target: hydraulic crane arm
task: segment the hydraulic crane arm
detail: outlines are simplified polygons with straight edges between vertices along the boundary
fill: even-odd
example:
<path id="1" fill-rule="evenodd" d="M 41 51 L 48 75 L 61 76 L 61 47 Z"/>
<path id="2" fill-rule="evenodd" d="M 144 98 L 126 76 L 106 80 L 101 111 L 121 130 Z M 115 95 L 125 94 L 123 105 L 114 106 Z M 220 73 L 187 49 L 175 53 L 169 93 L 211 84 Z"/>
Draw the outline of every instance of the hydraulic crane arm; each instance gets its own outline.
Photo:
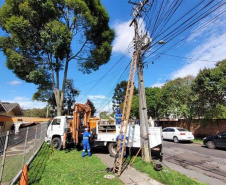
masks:
<path id="1" fill-rule="evenodd" d="M 91 114 L 90 99 L 89 101 L 88 99 L 86 104 L 76 103 L 74 107 L 73 117 L 72 128 L 72 134 L 73 140 L 75 144 L 78 144 L 78 130 L 80 129 L 81 119 L 82 117 L 83 119 L 83 123 L 82 123 L 84 127 L 88 127 L 88 121 L 91 116 Z"/>

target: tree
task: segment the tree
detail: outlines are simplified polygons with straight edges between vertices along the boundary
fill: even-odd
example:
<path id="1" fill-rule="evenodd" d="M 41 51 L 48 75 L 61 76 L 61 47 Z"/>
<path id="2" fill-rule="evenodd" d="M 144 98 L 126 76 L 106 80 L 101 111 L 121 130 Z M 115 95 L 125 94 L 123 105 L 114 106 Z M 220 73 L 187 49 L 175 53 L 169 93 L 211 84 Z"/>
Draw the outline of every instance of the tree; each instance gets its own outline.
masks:
<path id="1" fill-rule="evenodd" d="M 101 111 L 99 115 L 100 119 L 105 119 L 109 121 L 107 122 L 113 123 L 114 121 L 115 120 L 111 117 L 113 116 L 114 117 L 114 115 L 111 115 L 110 116 L 109 112 L 105 111 L 102 112 Z"/>
<path id="2" fill-rule="evenodd" d="M 161 90 L 161 110 L 160 108 L 161 117 L 174 118 L 180 118 L 185 119 L 188 124 L 188 129 L 190 129 L 190 124 L 195 114 L 195 110 L 196 104 L 195 105 L 196 96 L 192 93 L 191 86 L 192 82 L 194 81 L 194 77 L 192 76 L 188 76 L 183 78 L 178 78 L 171 81 L 169 81 L 165 84 L 164 85 Z"/>
<path id="3" fill-rule="evenodd" d="M 95 116 L 94 115 L 96 111 L 96 109 L 92 101 L 90 101 L 91 112 L 91 116 Z"/>
<path id="4" fill-rule="evenodd" d="M 75 88 L 74 87 L 73 79 L 67 79 L 66 81 L 65 94 L 63 104 L 63 111 L 62 109 L 63 114 L 64 114 L 72 115 L 73 109 L 72 111 L 72 107 L 76 101 L 75 98 L 75 97 L 79 95 L 79 90 L 78 90 Z M 52 87 L 42 86 L 42 88 L 39 87 L 37 92 L 33 95 L 33 100 L 41 101 L 46 102 L 48 102 L 48 105 L 50 105 L 54 111 L 56 106 L 56 104 L 55 97 L 52 89 L 50 88 Z M 43 88 L 44 87 L 46 88 Z"/>
<path id="5" fill-rule="evenodd" d="M 152 88 L 152 87 L 148 88 L 145 88 L 146 95 L 147 107 L 147 111 L 149 118 L 150 116 L 154 119 L 155 118 L 159 119 L 159 110 L 161 106 L 161 89 L 157 87 Z"/>
<path id="6" fill-rule="evenodd" d="M 128 82 L 127 81 L 123 81 L 119 83 L 118 83 L 115 89 L 114 88 L 114 93 L 112 102 L 113 104 L 113 111 L 116 112 L 116 109 L 119 107 L 123 108 L 122 107 L 124 106 L 122 106 L 126 95 L 127 85 Z M 134 90 L 134 94 L 137 94 L 138 92 L 138 91 L 135 86 Z"/>
<path id="7" fill-rule="evenodd" d="M 198 97 L 197 102 L 197 112 L 199 116 L 207 118 L 225 118 L 226 112 L 226 64 L 226 60 L 222 60 L 224 61 L 219 62 L 214 69 L 208 69 L 206 68 L 200 71 L 195 80 L 192 86 L 192 90 L 196 93 Z"/>
<path id="8" fill-rule="evenodd" d="M 46 108 L 42 108 L 44 109 L 27 109 L 23 110 L 24 116 L 27 117 L 38 117 L 45 118 L 46 116 Z"/>
<path id="9" fill-rule="evenodd" d="M 72 107 L 75 103 L 76 102 L 75 97 L 79 95 L 79 91 L 78 90 L 74 88 L 73 81 L 73 79 L 67 79 L 66 82 L 65 93 L 64 102 L 64 106 L 66 110 L 65 112 L 69 115 L 72 115 L 73 113 Z"/>
<path id="10" fill-rule="evenodd" d="M 11 70 L 21 79 L 34 84 L 39 85 L 39 88 L 44 89 L 48 83 L 52 87 L 56 101 L 58 115 L 62 114 L 64 95 L 65 95 L 66 81 L 70 61 L 77 61 L 79 70 L 85 73 L 89 73 L 94 70 L 98 70 L 99 66 L 106 63 L 109 59 L 111 54 L 111 43 L 114 37 L 114 32 L 108 27 L 109 18 L 107 13 L 99 0 L 24 0 L 14 1 L 6 0 L 0 11 L 0 27 L 7 32 L 6 36 L 0 38 L 0 47 L 7 59 L 6 66 Z M 60 81 L 60 71 L 63 77 Z"/>
<path id="11" fill-rule="evenodd" d="M 159 117 L 159 111 L 161 104 L 161 95 L 160 91 L 161 89 L 157 87 L 152 88 L 153 87 L 148 88 L 145 88 L 146 99 L 147 103 L 147 113 L 149 118 L 151 116 L 153 119 L 156 118 L 158 119 Z M 133 98 L 131 108 L 131 113 L 130 115 L 139 119 L 139 99 L 138 95 L 134 95 Z"/>
<path id="12" fill-rule="evenodd" d="M 139 99 L 138 95 L 134 95 L 132 100 L 131 109 L 130 116 L 133 117 L 137 117 L 135 118 L 139 119 Z"/>

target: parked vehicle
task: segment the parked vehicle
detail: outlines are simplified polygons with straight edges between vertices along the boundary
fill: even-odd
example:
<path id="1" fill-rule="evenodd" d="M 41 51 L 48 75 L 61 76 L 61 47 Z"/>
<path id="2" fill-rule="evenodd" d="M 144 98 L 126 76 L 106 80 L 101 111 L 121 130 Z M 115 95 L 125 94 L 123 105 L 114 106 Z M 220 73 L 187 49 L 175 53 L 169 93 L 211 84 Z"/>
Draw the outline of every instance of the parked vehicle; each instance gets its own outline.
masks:
<path id="1" fill-rule="evenodd" d="M 211 149 L 220 148 L 226 148 L 226 131 L 224 131 L 217 134 L 218 135 L 210 136 L 203 138 L 203 144 L 209 148 Z"/>
<path id="2" fill-rule="evenodd" d="M 60 150 L 61 148 L 65 148 L 67 144 L 82 145 L 83 133 L 86 127 L 92 132 L 92 136 L 90 144 L 94 147 L 98 146 L 107 147 L 109 152 L 112 156 L 116 156 L 116 146 L 117 148 L 116 138 L 120 132 L 121 125 L 111 124 L 105 120 L 101 120 L 98 118 L 91 118 L 91 109 L 89 99 L 86 104 L 81 104 L 79 103 L 75 104 L 73 116 L 58 116 L 53 119 L 48 128 L 46 138 L 45 137 L 46 142 L 50 142 L 55 149 Z M 162 142 L 161 134 L 162 128 L 160 127 L 148 127 L 149 135 L 149 145 L 152 151 L 156 151 L 161 155 L 161 148 Z M 128 128 L 126 136 L 128 137 L 127 147 L 139 148 L 141 147 L 140 134 L 140 125 L 136 124 L 130 124 Z"/>
<path id="3" fill-rule="evenodd" d="M 169 140 L 173 140 L 176 144 L 177 143 L 181 141 L 189 141 L 194 139 L 194 137 L 192 133 L 187 130 L 183 128 L 177 127 L 167 127 L 162 130 L 162 135 L 163 139 Z"/>

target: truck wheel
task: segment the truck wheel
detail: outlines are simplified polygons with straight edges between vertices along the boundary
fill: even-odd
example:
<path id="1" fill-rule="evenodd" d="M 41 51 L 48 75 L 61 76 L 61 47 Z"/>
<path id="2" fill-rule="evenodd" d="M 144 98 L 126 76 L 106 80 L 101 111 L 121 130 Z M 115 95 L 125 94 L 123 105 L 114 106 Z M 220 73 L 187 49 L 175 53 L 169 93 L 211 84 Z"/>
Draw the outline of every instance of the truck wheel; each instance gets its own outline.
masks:
<path id="1" fill-rule="evenodd" d="M 55 139 L 52 139 L 51 143 L 54 149 L 59 150 L 61 149 L 61 139 L 57 137 L 53 138 Z"/>
<path id="2" fill-rule="evenodd" d="M 110 143 L 108 146 L 108 150 L 111 157 L 115 157 L 117 152 L 117 144 L 115 143 Z"/>

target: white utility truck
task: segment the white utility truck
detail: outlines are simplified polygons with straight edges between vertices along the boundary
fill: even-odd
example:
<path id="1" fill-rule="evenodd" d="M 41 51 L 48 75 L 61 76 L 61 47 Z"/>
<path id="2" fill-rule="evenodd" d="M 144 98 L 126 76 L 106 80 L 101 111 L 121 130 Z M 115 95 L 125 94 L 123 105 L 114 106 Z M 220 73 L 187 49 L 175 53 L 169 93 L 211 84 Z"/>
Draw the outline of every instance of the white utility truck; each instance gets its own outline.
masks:
<path id="1" fill-rule="evenodd" d="M 89 118 L 94 119 L 94 123 L 87 126 L 92 132 L 92 137 L 90 142 L 92 147 L 100 146 L 107 147 L 109 152 L 111 156 L 116 156 L 116 149 L 117 145 L 116 142 L 116 138 L 119 134 L 121 125 L 112 124 L 105 120 L 100 120 L 96 118 Z M 51 142 L 55 149 L 60 149 L 68 143 L 73 142 L 73 138 L 70 129 L 70 123 L 74 124 L 73 123 L 72 116 L 58 116 L 53 119 L 48 128 L 47 132 L 46 141 Z M 161 157 L 162 139 L 162 127 L 149 127 L 149 139 L 150 149 L 156 151 Z M 128 137 L 126 146 L 134 148 L 141 148 L 140 135 L 140 125 L 136 124 L 129 124 L 128 127 L 126 137 Z M 78 129 L 78 141 L 74 143 L 80 145 L 82 142 L 82 135 L 84 131 L 85 127 L 84 125 L 83 128 Z"/>

